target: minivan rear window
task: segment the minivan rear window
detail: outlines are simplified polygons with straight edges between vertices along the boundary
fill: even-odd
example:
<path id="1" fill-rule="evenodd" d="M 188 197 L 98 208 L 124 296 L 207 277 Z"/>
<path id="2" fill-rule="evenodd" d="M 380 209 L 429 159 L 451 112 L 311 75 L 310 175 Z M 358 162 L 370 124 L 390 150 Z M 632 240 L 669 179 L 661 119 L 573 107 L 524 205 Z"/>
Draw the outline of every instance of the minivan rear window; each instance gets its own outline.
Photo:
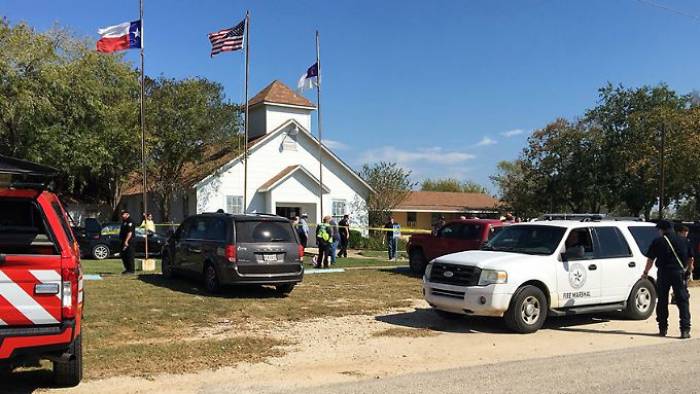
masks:
<path id="1" fill-rule="evenodd" d="M 236 233 L 236 243 L 297 243 L 295 235 L 289 222 L 273 221 L 240 221 L 235 223 Z"/>
<path id="2" fill-rule="evenodd" d="M 637 244 L 641 252 L 646 255 L 647 252 L 653 240 L 658 236 L 658 232 L 655 227 L 649 226 L 630 226 L 628 228 Z"/>
<path id="3" fill-rule="evenodd" d="M 47 230 L 41 211 L 35 202 L 29 199 L 12 199 L 0 199 L 0 253 L 5 254 L 50 255 L 59 254 L 50 234 Z"/>

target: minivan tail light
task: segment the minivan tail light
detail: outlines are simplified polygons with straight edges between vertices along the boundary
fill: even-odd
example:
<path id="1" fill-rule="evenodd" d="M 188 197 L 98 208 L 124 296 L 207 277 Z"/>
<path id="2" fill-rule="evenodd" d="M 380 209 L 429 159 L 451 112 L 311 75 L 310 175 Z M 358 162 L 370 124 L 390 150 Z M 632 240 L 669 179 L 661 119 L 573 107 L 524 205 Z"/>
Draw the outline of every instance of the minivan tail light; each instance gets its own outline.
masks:
<path id="1" fill-rule="evenodd" d="M 237 250 L 235 245 L 231 244 L 226 246 L 225 251 L 225 256 L 229 262 L 234 263 L 236 262 L 237 256 Z"/>
<path id="2" fill-rule="evenodd" d="M 303 262 L 304 254 L 305 250 L 303 245 L 302 244 L 298 244 L 298 248 L 299 260 L 301 262 Z"/>
<path id="3" fill-rule="evenodd" d="M 64 268 L 62 270 L 61 309 L 63 318 L 71 319 L 75 317 L 77 312 L 78 296 L 78 292 L 79 268 Z"/>

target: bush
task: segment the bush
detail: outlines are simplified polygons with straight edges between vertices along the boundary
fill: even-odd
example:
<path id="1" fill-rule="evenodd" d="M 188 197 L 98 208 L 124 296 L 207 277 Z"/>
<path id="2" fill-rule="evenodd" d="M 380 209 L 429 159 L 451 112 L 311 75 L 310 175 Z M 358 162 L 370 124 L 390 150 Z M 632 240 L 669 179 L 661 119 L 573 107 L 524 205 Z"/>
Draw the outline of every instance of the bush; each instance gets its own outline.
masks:
<path id="1" fill-rule="evenodd" d="M 349 245 L 348 245 L 350 249 L 367 249 L 367 238 L 362 237 L 361 232 L 357 230 L 350 230 Z"/>
<path id="2" fill-rule="evenodd" d="M 356 249 L 379 250 L 386 250 L 385 236 L 385 232 L 370 232 L 370 237 L 367 238 L 362 236 L 361 232 L 356 230 L 350 230 L 349 249 Z M 407 241 L 401 238 L 398 241 L 397 249 L 400 251 L 405 251 Z"/>

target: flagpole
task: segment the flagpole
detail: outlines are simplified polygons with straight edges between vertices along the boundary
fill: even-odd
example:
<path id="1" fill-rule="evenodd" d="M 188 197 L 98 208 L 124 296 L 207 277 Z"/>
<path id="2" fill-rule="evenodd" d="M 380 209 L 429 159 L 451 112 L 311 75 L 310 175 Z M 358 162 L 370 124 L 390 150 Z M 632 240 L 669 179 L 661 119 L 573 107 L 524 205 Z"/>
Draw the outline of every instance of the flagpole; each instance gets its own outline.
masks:
<path id="1" fill-rule="evenodd" d="M 245 27 L 245 111 L 244 134 L 244 186 L 243 195 L 244 199 L 243 204 L 243 214 L 247 213 L 247 187 L 248 165 L 248 135 L 249 115 L 248 94 L 249 72 L 249 24 L 250 22 L 249 11 L 246 12 Z"/>
<path id="2" fill-rule="evenodd" d="M 147 211 L 147 186 L 145 136 L 145 113 L 144 104 L 145 88 L 144 55 L 143 36 L 144 24 L 143 19 L 144 11 L 143 0 L 140 0 L 140 60 L 141 64 L 140 71 L 140 112 L 141 134 L 141 153 L 143 177 L 143 209 L 144 221 Z M 148 235 L 144 228 L 146 239 L 144 243 L 145 260 L 148 260 L 149 255 L 148 246 Z"/>
<path id="3" fill-rule="evenodd" d="M 323 147 L 322 143 L 321 100 L 321 73 L 320 50 L 320 41 L 319 32 L 317 29 L 316 34 L 316 44 L 317 66 L 318 72 L 316 88 L 317 88 L 317 115 L 318 125 L 319 147 L 319 182 L 320 218 L 319 223 L 322 223 L 323 219 L 323 186 L 322 155 Z"/>

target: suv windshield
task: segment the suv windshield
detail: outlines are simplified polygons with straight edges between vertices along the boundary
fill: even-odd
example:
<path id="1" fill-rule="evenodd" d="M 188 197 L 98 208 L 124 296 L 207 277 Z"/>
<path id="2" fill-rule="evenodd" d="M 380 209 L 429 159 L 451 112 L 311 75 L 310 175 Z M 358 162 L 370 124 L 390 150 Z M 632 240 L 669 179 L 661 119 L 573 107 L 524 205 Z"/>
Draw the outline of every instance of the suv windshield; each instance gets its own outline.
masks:
<path id="1" fill-rule="evenodd" d="M 506 227 L 493 237 L 482 249 L 487 250 L 543 255 L 549 255 L 553 254 L 560 243 L 565 232 L 565 229 L 560 227 L 536 225 L 518 225 Z"/>
<path id="2" fill-rule="evenodd" d="M 244 243 L 295 243 L 297 242 L 291 226 L 289 222 L 275 221 L 239 221 L 235 223 L 237 243 Z"/>

